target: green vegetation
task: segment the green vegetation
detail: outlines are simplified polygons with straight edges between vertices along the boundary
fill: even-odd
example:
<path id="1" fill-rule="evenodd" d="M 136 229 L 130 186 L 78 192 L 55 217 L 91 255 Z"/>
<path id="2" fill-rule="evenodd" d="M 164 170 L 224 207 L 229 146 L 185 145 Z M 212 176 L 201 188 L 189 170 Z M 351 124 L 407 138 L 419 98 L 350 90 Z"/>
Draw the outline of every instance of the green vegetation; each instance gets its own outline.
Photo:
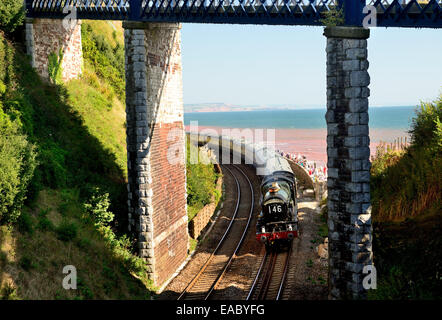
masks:
<path id="1" fill-rule="evenodd" d="M 216 190 L 216 182 L 218 175 L 215 171 L 213 166 L 204 151 L 199 153 L 199 162 L 195 164 L 190 162 L 191 154 L 196 154 L 198 151 L 198 147 L 193 145 L 188 138 L 186 146 L 187 150 L 186 154 L 187 160 L 186 164 L 187 168 L 187 189 L 188 195 L 187 200 L 189 221 L 206 205 L 212 202 L 215 195 L 214 201 L 217 203 L 222 195 Z"/>
<path id="2" fill-rule="evenodd" d="M 112 74 L 107 61 L 93 55 L 89 49 L 96 50 L 96 37 L 86 22 L 82 24 L 86 31 L 83 47 L 85 58 L 85 66 L 82 78 L 65 84 L 60 83 L 60 55 L 53 54 L 49 60 L 52 84 L 44 83 L 30 66 L 29 58 L 0 32 L 0 264 L 0 296 L 6 299 L 90 299 L 149 298 L 153 289 L 152 282 L 148 279 L 146 266 L 142 260 L 133 254 L 134 242 L 126 236 L 126 187 L 125 114 L 121 96 L 121 84 L 116 81 L 110 82 Z M 122 28 L 117 28 L 109 33 L 113 40 L 110 51 L 104 50 L 106 57 L 122 79 L 124 67 L 121 57 L 122 47 Z M 60 289 L 63 275 L 60 268 L 69 264 L 75 265 L 79 273 L 78 291 L 70 292 Z M 108 22 L 96 22 L 103 29 L 113 29 Z M 54 279 L 53 283 L 47 285 L 47 279 Z M 118 41 L 120 49 L 115 49 Z"/>
<path id="3" fill-rule="evenodd" d="M 135 255 L 136 249 L 134 240 L 127 236 L 126 143 L 125 125 L 123 33 L 121 23 L 96 21 L 82 23 L 82 38 L 84 65 L 82 78 L 65 83 L 61 82 L 61 52 L 52 54 L 48 60 L 51 83 L 43 82 L 30 66 L 29 57 L 24 53 L 21 45 L 15 46 L 0 30 L 0 299 L 149 299 L 154 289 L 144 261 Z M 189 165 L 188 178 L 191 183 L 190 212 L 195 211 L 211 201 L 216 176 L 211 165 Z M 64 265 L 75 265 L 78 272 L 78 290 L 68 291 L 61 289 L 62 274 L 61 269 Z M 0 4 L 0 19 L 7 2 Z M 8 21 L 2 18 L 1 23 Z"/>
<path id="4" fill-rule="evenodd" d="M 22 217 L 26 216 L 32 233 L 12 228 L 5 225 L 0 227 L 0 251 L 2 259 L 0 261 L 0 299 L 149 299 L 152 291 L 145 289 L 153 286 L 146 276 L 145 264 L 138 258 L 130 253 L 130 244 L 126 237 L 117 238 L 110 229 L 105 228 L 107 233 L 104 238 L 102 226 L 88 216 L 79 200 L 78 191 L 65 189 L 61 191 L 45 190 L 41 192 L 35 202 L 35 209 L 25 208 Z M 78 290 L 64 290 L 61 285 L 64 276 L 61 270 L 65 265 L 74 265 L 78 273 Z M 42 222 L 48 220 L 51 227 L 47 228 L 41 228 Z M 57 210 L 61 207 L 65 208 L 63 214 Z M 93 209 L 99 211 L 102 207 Z"/>
<path id="5" fill-rule="evenodd" d="M 21 207 L 25 199 L 27 188 L 37 164 L 36 159 L 35 146 L 30 143 L 25 135 L 20 132 L 20 121 L 14 118 L 13 114 L 9 115 L 4 113 L 2 101 L 0 99 L 0 195 L 0 223 L 6 223 L 15 222 L 19 216 Z"/>
<path id="6" fill-rule="evenodd" d="M 372 164 L 371 176 L 372 198 L 375 221 L 401 221 L 408 218 L 434 214 L 441 211 L 441 188 L 440 184 L 442 180 L 442 128 L 441 124 L 442 114 L 442 96 L 433 103 L 423 103 L 420 109 L 416 111 L 411 130 L 412 143 L 408 149 L 402 152 L 398 151 L 390 151 L 386 152 L 378 148 L 377 155 Z"/>
<path id="7" fill-rule="evenodd" d="M 63 52 L 61 48 L 60 49 L 58 53 L 58 54 L 54 52 L 49 55 L 48 60 L 48 69 L 49 77 L 52 83 L 55 84 L 62 84 L 62 66 L 61 66 L 63 58 Z"/>
<path id="8" fill-rule="evenodd" d="M 109 41 L 101 33 L 95 33 L 92 24 L 86 23 L 82 25 L 82 35 L 83 55 L 88 65 L 98 76 L 111 85 L 111 95 L 115 93 L 120 99 L 124 99 L 125 90 L 124 69 L 124 48 L 121 42 L 117 42 L 117 33 L 112 31 L 112 38 L 116 44 L 113 48 Z"/>
<path id="9" fill-rule="evenodd" d="M 440 299 L 442 291 L 442 195 L 441 191 L 442 173 L 442 136 L 441 132 L 442 106 L 442 95 L 432 103 L 423 103 L 416 113 L 411 129 L 412 143 L 405 151 L 399 152 L 390 150 L 386 152 L 379 149 L 376 157 L 372 163 L 371 182 L 374 229 L 374 260 L 378 273 L 378 288 L 370 293 L 371 299 Z"/>
<path id="10" fill-rule="evenodd" d="M 344 24 L 345 20 L 343 10 L 343 6 L 340 10 L 335 6 L 331 7 L 329 11 L 324 11 L 324 16 L 320 21 L 324 26 L 328 27 L 339 26 Z"/>
<path id="11" fill-rule="evenodd" d="M 24 19 L 23 0 L 2 0 L 0 3 L 0 30 L 7 32 L 11 32 L 15 31 L 18 27 L 22 25 Z"/>

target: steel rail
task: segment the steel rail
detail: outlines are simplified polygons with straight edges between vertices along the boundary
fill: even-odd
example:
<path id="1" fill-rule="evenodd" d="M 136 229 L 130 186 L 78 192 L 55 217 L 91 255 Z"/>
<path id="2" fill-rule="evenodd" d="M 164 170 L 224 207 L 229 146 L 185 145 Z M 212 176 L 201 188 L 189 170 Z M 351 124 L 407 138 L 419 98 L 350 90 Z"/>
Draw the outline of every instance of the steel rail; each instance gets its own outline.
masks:
<path id="1" fill-rule="evenodd" d="M 279 300 L 283 291 L 285 282 L 287 276 L 289 263 L 292 250 L 292 245 L 290 245 L 287 255 L 285 263 L 283 275 L 281 281 L 276 298 L 276 300 Z"/>
<path id="2" fill-rule="evenodd" d="M 241 198 L 241 194 L 239 182 L 236 177 L 228 167 L 223 167 L 228 170 L 234 179 L 236 183 L 238 196 L 237 197 L 236 207 L 235 208 L 234 213 L 228 226 L 218 244 L 200 270 L 182 292 L 176 300 L 181 300 L 188 291 L 192 288 L 203 273 L 214 257 L 223 243 L 233 224 L 237 215 Z"/>
<path id="3" fill-rule="evenodd" d="M 268 252 L 266 251 L 260 265 L 258 270 L 248 294 L 246 298 L 246 301 L 250 300 L 251 297 L 254 291 L 261 273 L 264 266 L 265 262 L 268 257 Z"/>
<path id="4" fill-rule="evenodd" d="M 275 267 L 278 256 L 282 254 L 273 251 L 270 253 L 266 252 L 263 258 L 257 273 L 247 296 L 246 300 L 251 300 L 256 290 L 257 291 L 256 298 L 258 300 L 264 300 L 267 296 L 275 271 Z M 281 297 L 283 291 L 287 276 L 289 267 L 289 263 L 292 251 L 292 248 L 290 244 L 285 260 L 283 272 L 279 284 L 278 289 L 275 300 L 279 300 Z M 262 282 L 258 289 L 257 288 L 258 283 L 260 278 L 262 279 Z"/>
<path id="5" fill-rule="evenodd" d="M 236 256 L 245 238 L 250 225 L 251 220 L 253 215 L 254 207 L 254 195 L 253 186 L 250 180 L 247 176 L 242 169 L 235 165 L 233 166 L 240 171 L 242 175 L 246 178 L 250 189 L 251 195 L 251 205 L 249 213 L 248 220 L 240 239 L 233 253 L 213 284 L 206 295 L 204 300 L 207 300 L 216 288 L 221 281 L 227 270 Z"/>
<path id="6" fill-rule="evenodd" d="M 270 256 L 270 261 L 268 267 L 264 276 L 263 284 L 260 288 L 258 295 L 257 300 L 264 300 L 267 295 L 269 289 L 273 274 L 275 263 L 276 265 L 277 254 L 276 252 L 272 252 Z"/>

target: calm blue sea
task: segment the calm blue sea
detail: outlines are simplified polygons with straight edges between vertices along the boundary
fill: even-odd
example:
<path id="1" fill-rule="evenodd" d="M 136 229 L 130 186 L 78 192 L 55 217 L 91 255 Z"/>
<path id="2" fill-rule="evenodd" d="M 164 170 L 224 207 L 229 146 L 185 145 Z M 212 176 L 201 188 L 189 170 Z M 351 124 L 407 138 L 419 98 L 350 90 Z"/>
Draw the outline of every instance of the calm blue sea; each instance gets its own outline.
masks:
<path id="1" fill-rule="evenodd" d="M 325 113 L 325 109 L 305 109 L 303 110 L 287 110 L 265 111 L 224 112 L 184 113 L 184 119 L 185 125 L 189 125 L 190 121 L 198 121 L 198 126 L 211 126 L 237 128 L 281 128 L 304 129 L 311 129 L 326 128 Z M 410 126 L 411 120 L 414 114 L 415 106 L 407 107 L 373 107 L 369 109 L 369 123 L 371 128 L 408 129 Z"/>

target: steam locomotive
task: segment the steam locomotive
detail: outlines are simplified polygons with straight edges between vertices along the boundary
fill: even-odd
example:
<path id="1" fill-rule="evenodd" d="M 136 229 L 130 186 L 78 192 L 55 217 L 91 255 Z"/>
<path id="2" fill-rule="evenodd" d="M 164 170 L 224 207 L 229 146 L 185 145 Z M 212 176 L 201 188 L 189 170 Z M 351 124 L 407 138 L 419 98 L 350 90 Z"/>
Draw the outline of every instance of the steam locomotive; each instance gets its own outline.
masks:
<path id="1" fill-rule="evenodd" d="M 267 249 L 269 249 L 276 245 L 282 245 L 287 244 L 294 238 L 298 236 L 298 224 L 297 193 L 297 186 L 294 174 L 287 160 L 279 156 L 268 159 L 266 166 L 266 174 L 263 178 L 261 184 L 261 193 L 260 202 L 261 210 L 256 227 L 256 236 L 257 240 L 265 244 Z"/>
<path id="2" fill-rule="evenodd" d="M 238 157 L 239 163 L 252 164 L 255 168 L 258 176 L 262 176 L 260 204 L 261 208 L 256 227 L 256 239 L 265 244 L 268 250 L 277 245 L 288 244 L 294 238 L 298 236 L 297 184 L 294 174 L 287 160 L 277 154 L 273 151 L 261 146 L 245 143 L 244 141 L 223 136 L 197 135 L 198 139 L 208 144 L 211 149 L 216 150 L 221 154 L 224 149 L 228 150 L 228 154 Z"/>

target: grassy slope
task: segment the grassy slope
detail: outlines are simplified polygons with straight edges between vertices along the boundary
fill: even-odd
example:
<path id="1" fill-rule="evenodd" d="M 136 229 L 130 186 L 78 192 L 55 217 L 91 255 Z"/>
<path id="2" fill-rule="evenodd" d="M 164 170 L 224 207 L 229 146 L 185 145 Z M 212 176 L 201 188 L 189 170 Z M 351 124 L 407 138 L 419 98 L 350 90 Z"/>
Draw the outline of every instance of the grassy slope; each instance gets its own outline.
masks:
<path id="1" fill-rule="evenodd" d="M 0 227 L 0 258 L 0 278 L 3 284 L 0 294 L 3 298 L 38 299 L 141 299 L 148 298 L 150 293 L 141 281 L 129 273 L 119 257 L 106 244 L 92 224 L 82 218 L 83 210 L 78 201 L 78 195 L 74 193 L 46 190 L 41 192 L 36 203 L 35 209 L 25 208 L 31 220 L 32 229 L 26 232 L 9 229 L 5 226 Z M 57 234 L 54 229 L 44 230 L 40 222 L 42 212 L 47 212 L 47 217 L 54 226 L 59 226 L 63 220 L 78 226 L 78 233 L 73 241 L 62 241 L 57 238 Z M 78 284 L 77 290 L 64 290 L 62 284 L 64 275 L 62 271 L 65 265 L 72 265 L 77 268 Z M 68 205 L 60 206 L 63 202 Z"/>
<path id="2" fill-rule="evenodd" d="M 79 299 L 98 298 L 96 299 L 145 298 L 151 294 L 151 286 L 148 280 L 141 281 L 124 254 L 109 245 L 90 220 L 84 218 L 83 203 L 90 187 L 99 187 L 111 193 L 112 209 L 116 215 L 124 215 L 126 155 L 125 151 L 124 106 L 112 90 L 110 84 L 96 76 L 93 69 L 86 60 L 83 79 L 70 82 L 64 87 L 56 87 L 43 83 L 29 66 L 29 61 L 19 48 L 15 48 L 0 34 L 0 57 L 5 67 L 2 76 L 9 89 L 4 99 L 6 111 L 17 116 L 23 124 L 23 130 L 38 148 L 40 165 L 33 185 L 37 192 L 33 200 L 23 211 L 29 225 L 25 230 L 15 227 L 0 226 L 0 298 L 46 299 L 68 298 Z M 62 268 L 69 263 L 77 267 L 79 282 L 78 290 L 67 291 L 62 288 Z M 77 234 L 69 241 L 59 241 L 57 229 L 63 221 L 77 226 Z M 113 29 L 107 22 L 93 22 L 96 27 L 105 33 L 110 42 L 114 41 Z M 48 230 L 41 229 L 41 213 L 46 211 L 50 226 Z M 122 39 L 122 28 L 116 29 L 116 39 Z"/>
<path id="3" fill-rule="evenodd" d="M 111 70 L 106 57 L 120 54 L 123 41 L 123 31 L 119 22 L 83 21 L 83 41 L 88 41 L 89 57 L 97 57 L 91 38 L 108 47 L 99 51 L 100 56 L 95 60 L 86 57 L 81 79 L 71 81 L 63 86 L 54 86 L 43 83 L 29 65 L 28 59 L 21 49 L 15 47 L 0 33 L 0 60 L 5 68 L 0 68 L 0 78 L 10 89 L 3 98 L 7 113 L 16 115 L 23 124 L 23 130 L 38 149 L 40 165 L 36 171 L 29 195 L 31 199 L 23 211 L 20 225 L 25 221 L 25 228 L 0 226 L 0 298 L 47 299 L 71 299 L 144 298 L 150 296 L 152 288 L 137 260 L 128 256 L 128 250 L 112 248 L 86 215 L 82 205 L 89 198 L 91 189 L 98 187 L 104 192 L 110 193 L 111 209 L 117 218 L 113 226 L 121 234 L 125 232 L 126 200 L 126 149 L 124 97 L 117 92 L 121 87 L 121 66 Z M 196 188 L 190 191 L 192 202 L 189 206 L 191 212 L 195 212 L 211 197 L 210 188 L 197 188 L 217 180 L 212 166 L 189 165 L 188 180 Z M 80 282 L 78 291 L 66 291 L 61 288 L 62 267 L 69 264 L 76 265 Z M 65 223 L 75 224 L 78 233 L 69 242 L 57 239 L 59 226 Z M 118 84 L 112 83 L 112 77 L 118 77 Z M 105 74 L 110 70 L 112 75 L 108 79 Z M 121 64 L 121 57 L 117 61 Z"/>
<path id="4" fill-rule="evenodd" d="M 442 196 L 441 192 L 442 170 L 441 137 L 436 134 L 434 129 L 428 130 L 426 126 L 432 126 L 431 122 L 439 118 L 434 114 L 422 111 L 416 115 L 418 125 L 413 136 L 414 140 L 425 137 L 402 153 L 391 151 L 385 154 L 379 153 L 372 165 L 371 179 L 374 231 L 373 244 L 374 262 L 378 272 L 378 288 L 370 293 L 371 299 L 442 299 Z M 432 104 L 441 115 L 442 102 L 441 97 Z M 426 116 L 431 121 L 425 121 Z"/>

